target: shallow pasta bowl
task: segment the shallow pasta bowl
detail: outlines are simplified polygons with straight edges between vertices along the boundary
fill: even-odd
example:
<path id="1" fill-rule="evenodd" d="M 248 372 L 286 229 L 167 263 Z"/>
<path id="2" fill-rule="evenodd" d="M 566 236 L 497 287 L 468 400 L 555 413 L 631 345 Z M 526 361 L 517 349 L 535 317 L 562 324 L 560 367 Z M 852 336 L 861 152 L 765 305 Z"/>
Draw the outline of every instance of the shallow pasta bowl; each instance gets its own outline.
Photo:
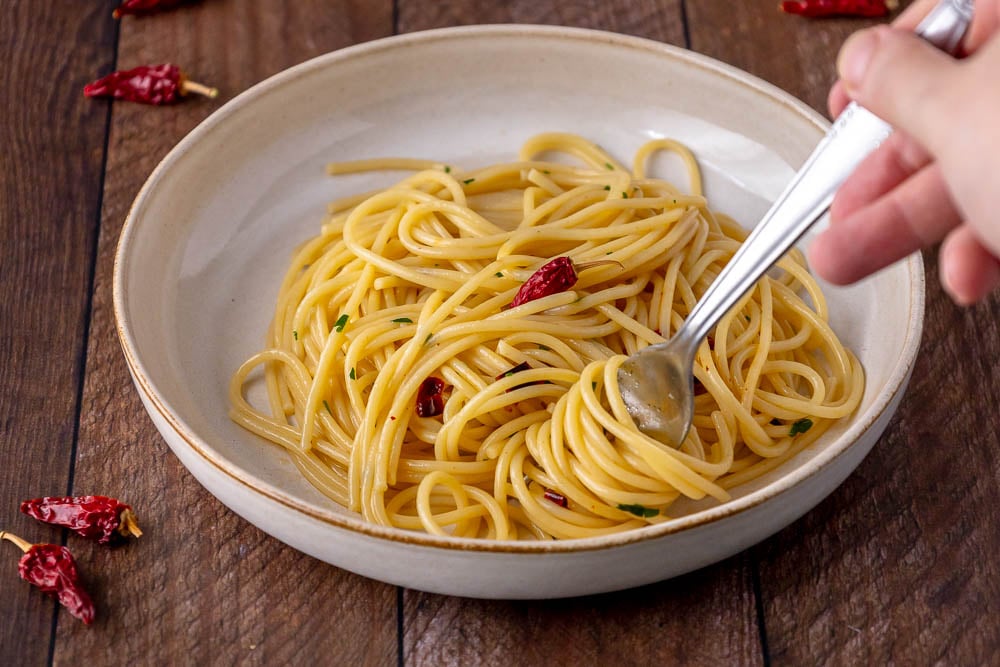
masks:
<path id="1" fill-rule="evenodd" d="M 122 233 L 115 264 L 114 305 L 124 354 L 145 407 L 169 446 L 193 475 L 227 506 L 274 537 L 327 562 L 373 578 L 426 591 L 486 598 L 545 598 L 611 591 L 665 579 L 725 558 L 776 532 L 810 509 L 844 480 L 875 444 L 902 397 L 918 348 L 923 312 L 923 267 L 915 256 L 850 289 L 827 288 L 833 327 L 866 367 L 867 385 L 859 410 L 785 464 L 735 491 L 727 504 L 687 503 L 677 519 L 608 537 L 552 542 L 506 543 L 435 537 L 370 524 L 320 495 L 300 475 L 286 454 L 236 426 L 228 419 L 227 386 L 233 370 L 262 345 L 280 281 L 293 248 L 316 233 L 328 200 L 391 183 L 399 174 L 363 174 L 333 179 L 323 173 L 326 162 L 388 155 L 422 157 L 472 167 L 510 158 L 525 139 L 542 131 L 571 131 L 596 141 L 624 161 L 646 140 L 667 136 L 685 141 L 700 159 L 710 204 L 748 226 L 757 220 L 826 130 L 824 119 L 794 98 L 747 74 L 696 54 L 650 41 L 593 31 L 551 27 L 493 26 L 430 31 L 376 41 L 328 54 L 276 75 L 229 102 L 186 137 L 158 166 L 136 199 Z"/>

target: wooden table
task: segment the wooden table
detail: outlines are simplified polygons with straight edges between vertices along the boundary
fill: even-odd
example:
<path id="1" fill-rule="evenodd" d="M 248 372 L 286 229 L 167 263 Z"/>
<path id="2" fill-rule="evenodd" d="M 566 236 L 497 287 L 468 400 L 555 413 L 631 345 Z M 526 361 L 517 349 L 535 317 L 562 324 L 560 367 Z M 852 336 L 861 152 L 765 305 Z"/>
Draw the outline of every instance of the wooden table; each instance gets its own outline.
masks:
<path id="1" fill-rule="evenodd" d="M 202 489 L 169 451 L 141 407 L 120 353 L 111 309 L 111 271 L 117 236 L 130 203 L 159 158 L 224 100 L 280 70 L 330 50 L 398 33 L 459 24 L 517 22 L 582 26 L 629 33 L 694 49 L 757 74 L 823 110 L 838 46 L 861 21 L 808 22 L 776 13 L 774 0 L 517 0 L 511 3 L 470 0 L 207 0 L 155 18 L 111 20 L 115 0 L 5 0 L 0 25 L 0 354 L 0 525 L 33 541 L 67 541 L 67 536 L 18 514 L 19 500 L 46 494 L 110 492 L 136 504 L 147 535 L 115 551 L 70 539 L 99 605 L 99 620 L 87 628 L 17 578 L 13 546 L 0 549 L 0 664 L 423 664 L 638 664 L 998 664 L 1000 660 L 1000 512 L 1000 336 L 1000 298 L 963 311 L 940 290 L 933 253 L 927 255 L 928 301 L 923 345 L 908 395 L 875 450 L 847 482 L 801 521 L 741 555 L 689 575 L 640 589 L 588 598 L 529 603 L 464 600 L 400 589 L 347 573 L 294 551 L 241 520 Z M 160 108 L 82 99 L 83 83 L 110 70 L 172 60 L 224 91 L 221 99 Z"/>

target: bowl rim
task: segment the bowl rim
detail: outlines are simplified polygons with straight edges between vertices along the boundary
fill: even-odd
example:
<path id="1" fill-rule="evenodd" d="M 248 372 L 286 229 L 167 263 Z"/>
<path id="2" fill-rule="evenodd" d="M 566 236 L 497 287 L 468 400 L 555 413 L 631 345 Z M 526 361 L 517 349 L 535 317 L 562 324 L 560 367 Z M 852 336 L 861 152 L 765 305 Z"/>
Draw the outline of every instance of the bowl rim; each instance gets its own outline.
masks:
<path id="1" fill-rule="evenodd" d="M 293 497 L 274 485 L 261 480 L 219 454 L 190 428 L 163 397 L 139 356 L 126 299 L 130 248 L 141 227 L 141 222 L 150 194 L 165 175 L 201 137 L 262 95 L 309 73 L 376 53 L 448 40 L 525 38 L 598 42 L 620 48 L 649 52 L 713 73 L 783 106 L 825 132 L 830 122 L 792 95 L 740 69 L 683 48 L 638 37 L 591 29 L 544 25 L 500 24 L 442 28 L 386 37 L 325 53 L 262 80 L 214 111 L 177 144 L 155 167 L 132 203 L 120 233 L 113 265 L 113 308 L 117 334 L 131 375 L 148 409 L 153 409 L 196 456 L 247 490 L 330 527 L 365 536 L 424 548 L 512 554 L 546 554 L 602 550 L 653 540 L 701 527 L 747 512 L 813 477 L 852 447 L 879 420 L 905 386 L 914 365 L 921 338 L 925 295 L 925 275 L 921 256 L 916 253 L 905 260 L 908 271 L 910 308 L 906 325 L 906 335 L 896 365 L 892 368 L 884 389 L 865 412 L 857 415 L 849 428 L 808 462 L 772 483 L 734 500 L 657 524 L 603 536 L 546 541 L 503 541 L 436 536 L 367 522 L 358 515 L 322 508 Z"/>

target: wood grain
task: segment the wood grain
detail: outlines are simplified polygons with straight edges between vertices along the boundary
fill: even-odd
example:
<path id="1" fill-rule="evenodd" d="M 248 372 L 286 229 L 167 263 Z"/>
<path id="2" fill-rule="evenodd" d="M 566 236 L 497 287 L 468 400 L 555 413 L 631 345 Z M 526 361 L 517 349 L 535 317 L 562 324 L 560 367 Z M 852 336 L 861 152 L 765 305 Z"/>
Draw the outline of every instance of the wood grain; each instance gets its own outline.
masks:
<path id="1" fill-rule="evenodd" d="M 872 24 L 871 20 L 849 19 L 808 20 L 777 11 L 775 0 L 746 0 L 742 2 L 687 2 L 690 42 L 690 48 L 736 66 L 760 77 L 791 93 L 822 113 L 827 114 L 827 93 L 835 78 L 835 59 L 840 46 L 847 36 L 858 29 Z"/>
<path id="2" fill-rule="evenodd" d="M 754 665 L 763 662 L 756 621 L 755 602 L 747 560 L 738 558 L 670 582 L 633 591 L 573 600 L 545 602 L 489 602 L 437 596 L 407 590 L 404 599 L 404 663 L 416 665 L 460 665 L 483 664 L 552 665 L 606 664 L 627 665 L 675 664 L 696 665 Z M 399 31 L 404 32 L 453 25 L 508 22 L 547 23 L 604 29 L 636 35 L 683 46 L 684 28 L 680 2 L 534 2 L 484 3 L 468 1 L 443 2 L 403 0 L 399 3 Z"/>
<path id="3" fill-rule="evenodd" d="M 655 0 L 638 3 L 625 0 L 582 0 L 571 2 L 554 2 L 531 0 L 511 0 L 504 2 L 483 2 L 479 0 L 397 0 L 398 32 L 409 32 L 449 26 L 502 23 L 547 24 L 608 30 L 635 35 L 684 46 L 684 31 L 680 0 Z"/>
<path id="4" fill-rule="evenodd" d="M 407 665 L 471 665 L 478 664 L 530 666 L 627 665 L 759 665 L 763 663 L 748 558 L 741 556 L 670 581 L 633 590 L 583 598 L 537 602 L 477 601 L 406 591 L 404 606 L 404 658 Z"/>
<path id="5" fill-rule="evenodd" d="M 0 398 L 0 525 L 35 541 L 67 541 L 76 554 L 101 611 L 94 627 L 84 627 L 16 577 L 14 547 L 4 546 L 0 595 L 0 665 L 86 664 L 404 664 L 423 665 L 683 664 L 687 665 L 1000 664 L 1000 528 L 993 510 L 1000 501 L 1000 296 L 967 310 L 954 307 L 938 286 L 934 253 L 926 253 L 929 298 L 918 366 L 899 412 L 869 457 L 843 486 L 800 521 L 748 552 L 681 578 L 630 591 L 562 601 L 498 602 L 467 600 L 400 590 L 338 570 L 294 551 L 250 526 L 208 495 L 171 454 L 142 409 L 121 357 L 111 309 L 111 267 L 120 226 L 135 193 L 163 154 L 221 103 L 272 73 L 334 48 L 390 34 L 450 25 L 509 22 L 573 25 L 619 31 L 690 47 L 768 79 L 823 112 L 836 52 L 844 37 L 867 21 L 808 21 L 776 13 L 773 0 L 720 1 L 532 0 L 486 3 L 469 0 L 301 0 L 279 3 L 250 0 L 203 0 L 164 15 L 115 23 L 108 17 L 117 0 L 99 2 L 7 0 L 0 28 L 0 360 L 6 379 Z M 146 536 L 118 549 L 99 548 L 29 521 L 16 511 L 23 497 L 68 491 L 116 494 L 136 506 Z M 221 87 L 223 99 L 158 108 L 82 100 L 82 83 L 110 69 L 160 61 L 176 61 L 195 78 Z"/>
<path id="6" fill-rule="evenodd" d="M 968 311 L 952 305 L 938 285 L 933 255 L 928 257 L 928 305 L 923 344 L 909 389 L 897 416 L 868 458 L 840 489 L 800 522 L 754 551 L 759 558 L 768 638 L 775 664 L 935 664 L 984 665 L 1000 663 L 1000 571 L 996 558 L 1000 529 L 993 509 L 1000 494 L 1000 432 L 996 408 L 1000 399 L 1000 299 L 994 298 Z"/>
<path id="7" fill-rule="evenodd" d="M 185 134 L 222 103 L 268 75 L 331 49 L 391 33 L 391 3 L 300 0 L 294 3 L 261 3 L 250 0 L 207 0 L 167 14 L 122 22 L 118 58 L 120 68 L 151 62 L 175 61 L 193 77 L 221 88 L 223 100 L 193 100 L 165 109 L 116 103 L 113 107 L 74 490 L 119 495 L 135 506 L 146 534 L 140 540 L 116 550 L 81 545 L 81 559 L 95 563 L 94 583 L 101 616 L 91 629 L 60 621 L 56 635 L 54 664 L 78 664 L 82 655 L 97 664 L 307 664 L 332 658 L 339 664 L 393 664 L 397 650 L 396 589 L 333 568 L 289 548 L 244 522 L 204 491 L 171 454 L 145 414 L 129 379 L 116 337 L 111 302 L 111 271 L 119 230 L 132 199 L 159 159 Z"/>
<path id="8" fill-rule="evenodd" d="M 87 104 L 80 93 L 84 84 L 114 56 L 114 31 L 98 3 L 44 3 L 16 0 L 4 2 L 0 31 L 0 193 L 0 365 L 4 377 L 0 403 L 0 527 L 35 542 L 61 542 L 63 533 L 32 521 L 18 512 L 19 502 L 30 497 L 65 493 L 69 482 L 88 303 L 92 246 L 96 238 L 106 115 L 106 109 Z M 43 665 L 48 657 L 56 604 L 17 577 L 18 550 L 5 541 L 0 547 L 0 658 L 5 665 Z"/>

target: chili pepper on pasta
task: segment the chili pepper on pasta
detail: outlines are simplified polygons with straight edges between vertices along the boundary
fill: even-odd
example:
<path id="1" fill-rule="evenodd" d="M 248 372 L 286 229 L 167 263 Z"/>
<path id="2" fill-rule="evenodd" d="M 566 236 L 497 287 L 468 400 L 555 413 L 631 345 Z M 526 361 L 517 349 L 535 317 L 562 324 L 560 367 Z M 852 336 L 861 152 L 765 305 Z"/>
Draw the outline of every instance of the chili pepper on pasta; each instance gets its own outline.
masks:
<path id="1" fill-rule="evenodd" d="M 612 260 L 603 260 L 577 265 L 568 257 L 557 257 L 543 265 L 524 282 L 511 303 L 512 308 L 540 298 L 569 290 L 576 284 L 579 272 L 586 269 L 609 264 L 621 264 Z"/>

